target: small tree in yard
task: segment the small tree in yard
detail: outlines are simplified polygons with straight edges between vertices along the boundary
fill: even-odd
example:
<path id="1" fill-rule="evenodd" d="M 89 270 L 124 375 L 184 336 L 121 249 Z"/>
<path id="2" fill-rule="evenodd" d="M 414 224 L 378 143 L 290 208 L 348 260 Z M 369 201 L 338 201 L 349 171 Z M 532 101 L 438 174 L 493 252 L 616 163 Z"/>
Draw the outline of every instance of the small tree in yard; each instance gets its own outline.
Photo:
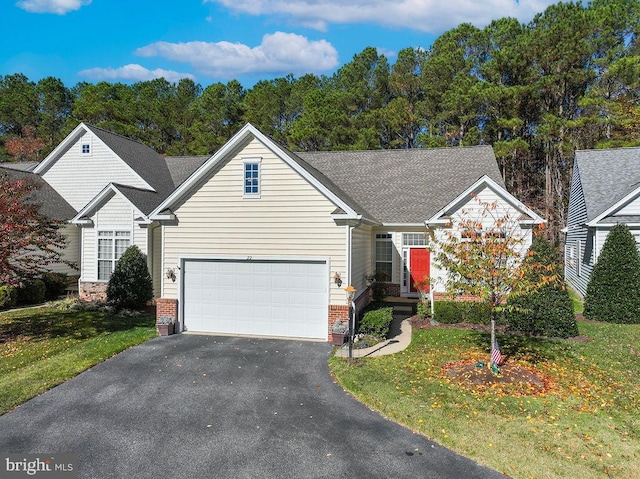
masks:
<path id="1" fill-rule="evenodd" d="M 527 254 L 525 244 L 526 238 L 518 220 L 506 211 L 499 210 L 496 202 L 491 203 L 476 199 L 477 207 L 462 210 L 459 218 L 450 220 L 452 228 L 444 232 L 444 238 L 439 240 L 436 262 L 449 273 L 446 285 L 448 292 L 455 295 L 467 294 L 487 303 L 491 311 L 491 350 L 495 343 L 495 323 L 497 314 L 504 310 L 506 301 L 511 297 L 528 293 L 537 287 L 553 280 L 557 274 L 554 269 L 533 261 L 522 262 Z M 539 271 L 539 281 L 533 281 L 533 270 Z"/>
<path id="2" fill-rule="evenodd" d="M 0 284 L 18 286 L 23 280 L 33 278 L 42 274 L 48 265 L 59 263 L 71 264 L 62 259 L 62 250 L 67 244 L 67 238 L 59 232 L 61 222 L 50 219 L 39 213 L 40 206 L 34 202 L 34 196 L 37 186 L 34 182 L 24 178 L 13 179 L 6 175 L 0 175 Z"/>
<path id="3" fill-rule="evenodd" d="M 137 246 L 133 245 L 128 248 L 117 262 L 108 284 L 106 293 L 108 302 L 120 308 L 138 308 L 144 305 L 153 298 L 152 280 L 147 266 L 146 257 Z"/>
<path id="4" fill-rule="evenodd" d="M 525 258 L 524 263 L 533 262 L 548 266 L 544 271 L 534 267 L 529 273 L 533 276 L 527 279 L 537 284 L 541 282 L 539 275 L 543 274 L 553 280 L 526 294 L 514 297 L 509 302 L 511 309 L 508 320 L 510 328 L 534 336 L 560 337 L 565 338 L 576 336 L 578 332 L 572 301 L 562 279 L 562 272 L 559 259 L 555 251 L 548 241 L 542 238 L 534 238 L 530 251 L 532 253 Z"/>
<path id="5" fill-rule="evenodd" d="M 632 234 L 626 225 L 618 224 L 612 228 L 603 246 L 588 283 L 583 314 L 588 319 L 621 323 L 640 323 L 640 256 Z"/>

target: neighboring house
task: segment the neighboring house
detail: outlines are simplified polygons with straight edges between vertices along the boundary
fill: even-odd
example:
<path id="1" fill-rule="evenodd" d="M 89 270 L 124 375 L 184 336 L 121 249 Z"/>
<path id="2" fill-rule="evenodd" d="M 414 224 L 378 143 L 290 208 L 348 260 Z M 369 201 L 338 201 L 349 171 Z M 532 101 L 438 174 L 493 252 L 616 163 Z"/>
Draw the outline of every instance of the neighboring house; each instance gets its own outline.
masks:
<path id="1" fill-rule="evenodd" d="M 82 123 L 34 170 L 77 211 L 69 221 L 79 229 L 80 295 L 85 298 L 102 297 L 115 262 L 129 244 L 137 244 L 146 255 L 153 280 L 158 316 L 170 315 L 178 319 L 181 330 L 280 337 L 302 337 L 327 340 L 329 326 L 336 319 L 347 319 L 348 303 L 344 288 L 351 283 L 357 290 L 356 303 L 359 307 L 369 302 L 368 279 L 374 272 L 386 279 L 387 293 L 406 296 L 417 295 L 415 281 L 429 275 L 435 279 L 434 293 L 443 293 L 446 273 L 431 266 L 430 237 L 436 238 L 463 209 L 476 207 L 475 198 L 495 202 L 516 216 L 528 246 L 533 225 L 543 220 L 506 191 L 491 146 L 427 149 L 294 153 L 279 145 L 248 123 L 211 157 L 164 158 L 140 143 Z"/>
<path id="2" fill-rule="evenodd" d="M 640 249 L 640 148 L 617 148 L 615 149 L 587 150 L 576 151 L 571 188 L 567 221 L 565 247 L 565 280 L 584 297 L 591 273 L 608 234 L 615 224 L 624 223 L 630 228 Z"/>

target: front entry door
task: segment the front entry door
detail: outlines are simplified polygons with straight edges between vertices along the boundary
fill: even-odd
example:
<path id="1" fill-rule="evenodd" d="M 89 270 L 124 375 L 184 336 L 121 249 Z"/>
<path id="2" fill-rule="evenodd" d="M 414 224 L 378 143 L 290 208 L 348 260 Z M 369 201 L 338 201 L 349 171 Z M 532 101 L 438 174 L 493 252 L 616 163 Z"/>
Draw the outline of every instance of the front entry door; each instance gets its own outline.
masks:
<path id="1" fill-rule="evenodd" d="M 415 285 L 416 280 L 423 280 L 425 276 L 430 276 L 430 251 L 423 247 L 419 248 L 410 248 L 409 253 L 409 272 L 410 276 L 409 280 L 409 292 L 417 292 Z M 429 291 L 428 285 L 425 291 Z"/>

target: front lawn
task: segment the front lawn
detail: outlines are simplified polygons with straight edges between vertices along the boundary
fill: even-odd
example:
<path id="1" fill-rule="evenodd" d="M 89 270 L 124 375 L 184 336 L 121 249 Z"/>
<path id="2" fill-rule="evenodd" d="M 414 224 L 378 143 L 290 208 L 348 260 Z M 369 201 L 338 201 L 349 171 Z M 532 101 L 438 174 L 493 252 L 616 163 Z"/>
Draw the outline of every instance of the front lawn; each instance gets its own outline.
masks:
<path id="1" fill-rule="evenodd" d="M 338 381 L 364 403 L 388 417 L 474 460 L 515 478 L 623 478 L 640 477 L 640 326 L 582 322 L 578 325 L 581 337 L 576 340 L 548 340 L 498 335 L 499 344 L 508 364 L 538 373 L 544 380 L 543 388 L 526 388 L 498 382 L 486 386 L 463 382 L 447 374 L 451 364 L 472 363 L 488 360 L 489 335 L 485 332 L 445 327 L 439 327 L 413 331 L 412 345 L 407 350 L 394 355 L 359 360 L 351 364 L 341 358 L 332 358 L 329 365 Z"/>
<path id="2" fill-rule="evenodd" d="M 98 363 L 130 347 L 148 340 L 156 335 L 153 316 L 147 315 L 126 318 L 103 312 L 91 311 L 64 311 L 48 306 L 0 313 L 0 414 L 70 378 Z"/>

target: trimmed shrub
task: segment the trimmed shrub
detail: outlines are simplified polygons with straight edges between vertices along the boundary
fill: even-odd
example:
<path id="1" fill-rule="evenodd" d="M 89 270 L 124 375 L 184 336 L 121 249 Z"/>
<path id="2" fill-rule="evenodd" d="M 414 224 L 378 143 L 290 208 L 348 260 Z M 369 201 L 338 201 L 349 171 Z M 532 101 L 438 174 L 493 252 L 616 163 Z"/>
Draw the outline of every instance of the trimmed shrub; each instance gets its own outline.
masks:
<path id="1" fill-rule="evenodd" d="M 48 272 L 43 275 L 41 279 L 45 284 L 46 288 L 45 297 L 46 300 L 54 300 L 61 296 L 65 293 L 67 287 L 68 281 L 68 276 L 62 273 Z"/>
<path id="2" fill-rule="evenodd" d="M 8 285 L 2 285 L 0 288 L 0 310 L 5 309 L 9 309 L 15 307 L 17 303 L 17 297 L 18 295 L 17 290 L 14 286 Z"/>
<path id="3" fill-rule="evenodd" d="M 147 266 L 146 257 L 137 246 L 133 245 L 128 248 L 117 262 L 108 284 L 106 293 L 108 302 L 118 308 L 140 308 L 145 306 L 147 302 L 151 300 L 153 296 L 152 280 Z"/>
<path id="4" fill-rule="evenodd" d="M 555 251 L 548 241 L 535 237 L 530 250 L 531 254 L 524 260 L 537 262 L 544 267 L 536 275 L 555 275 L 558 280 L 540 287 L 529 294 L 512 298 L 508 305 L 514 309 L 508 313 L 508 323 L 511 329 L 533 336 L 541 336 L 566 338 L 579 335 L 572 302 L 569 293 L 561 279 L 561 268 L 559 259 Z M 541 278 L 531 277 L 532 281 L 539 282 Z"/>
<path id="5" fill-rule="evenodd" d="M 592 272 L 587 288 L 583 313 L 585 317 L 592 320 L 605 321 L 616 323 L 640 323 L 640 260 L 640 256 L 632 234 L 626 225 L 619 224 L 613 227 L 606 239 L 601 252 Z"/>
<path id="6" fill-rule="evenodd" d="M 490 324 L 491 316 L 491 308 L 487 303 L 481 302 L 457 301 L 436 301 L 434 304 L 434 312 L 435 320 L 440 323 L 447 324 L 463 323 L 474 324 Z"/>
<path id="7" fill-rule="evenodd" d="M 431 314 L 431 310 L 430 303 L 422 301 L 420 301 L 417 305 L 417 307 L 416 312 L 419 317 L 424 318 L 429 317 Z"/>
<path id="8" fill-rule="evenodd" d="M 370 334 L 379 338 L 386 338 L 389 333 L 390 326 L 393 319 L 393 307 L 385 307 L 383 308 L 367 311 L 360 322 L 359 329 L 359 333 L 366 334 Z"/>
<path id="9" fill-rule="evenodd" d="M 17 300 L 18 304 L 23 305 L 39 304 L 44 302 L 46 291 L 45 283 L 39 279 L 32 280 L 25 280 L 18 289 L 18 295 Z"/>

